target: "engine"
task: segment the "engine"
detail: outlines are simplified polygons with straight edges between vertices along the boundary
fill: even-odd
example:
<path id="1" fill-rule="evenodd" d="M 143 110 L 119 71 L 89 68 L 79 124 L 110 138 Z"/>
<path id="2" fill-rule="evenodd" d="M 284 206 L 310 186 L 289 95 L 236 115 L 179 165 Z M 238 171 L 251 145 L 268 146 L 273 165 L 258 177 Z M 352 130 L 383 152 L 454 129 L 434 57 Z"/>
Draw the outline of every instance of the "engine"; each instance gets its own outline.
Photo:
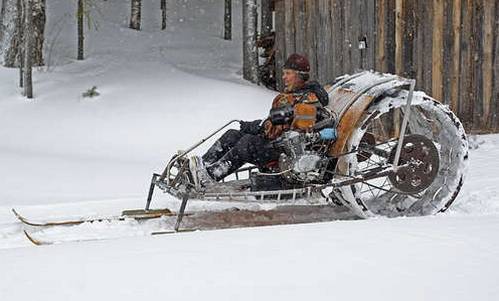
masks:
<path id="1" fill-rule="evenodd" d="M 294 131 L 287 131 L 275 142 L 282 152 L 279 159 L 279 168 L 283 175 L 288 181 L 295 182 L 306 182 L 317 181 L 321 179 L 321 171 L 328 165 L 328 160 L 320 146 L 322 143 L 319 134 L 315 133 L 302 133 Z"/>

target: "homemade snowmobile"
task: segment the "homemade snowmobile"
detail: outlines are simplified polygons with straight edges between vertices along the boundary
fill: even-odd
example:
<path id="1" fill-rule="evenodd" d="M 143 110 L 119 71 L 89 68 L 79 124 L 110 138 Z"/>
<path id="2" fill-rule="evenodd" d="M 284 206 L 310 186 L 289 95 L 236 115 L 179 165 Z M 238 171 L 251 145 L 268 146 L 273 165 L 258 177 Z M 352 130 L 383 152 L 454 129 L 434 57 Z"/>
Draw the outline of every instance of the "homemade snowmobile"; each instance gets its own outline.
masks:
<path id="1" fill-rule="evenodd" d="M 468 144 L 462 124 L 449 108 L 421 92 L 414 92 L 415 81 L 394 75 L 366 71 L 338 78 L 333 85 L 327 88 L 330 100 L 327 107 L 332 117 L 316 124 L 313 131 L 305 133 L 287 131 L 275 142 L 282 152 L 276 168 L 270 172 L 250 166 L 239 169 L 233 176 L 220 183 L 202 189 L 196 188 L 189 170 L 188 155 L 206 141 L 237 121 L 232 120 L 191 147 L 174 155 L 162 173 L 153 175 L 145 208 L 149 211 L 155 187 L 182 200 L 174 231 L 179 230 L 188 200 L 233 201 L 247 203 L 274 203 L 287 205 L 300 204 L 317 205 L 319 199 L 333 206 L 345 206 L 358 217 L 365 218 L 377 215 L 392 217 L 404 215 L 411 216 L 432 214 L 445 211 L 455 199 L 462 185 L 468 154 Z M 333 125 L 337 132 L 337 140 L 322 140 L 316 131 Z"/>
<path id="2" fill-rule="evenodd" d="M 121 215 L 57 221 L 33 221 L 12 210 L 18 220 L 32 228 L 41 229 L 36 235 L 56 226 L 72 226 L 115 221 L 157 222 L 144 232 L 152 235 L 194 230 L 325 221 L 339 219 L 366 218 L 379 215 L 388 217 L 429 215 L 445 211 L 455 200 L 462 185 L 468 157 L 468 143 L 462 124 L 449 108 L 423 93 L 414 91 L 416 81 L 389 74 L 366 71 L 340 77 L 327 90 L 329 97 L 328 109 L 331 118 L 317 122 L 310 132 L 287 131 L 275 143 L 282 153 L 273 168 L 261 170 L 254 166 L 243 167 L 219 183 L 201 188 L 194 183 L 189 167 L 189 155 L 206 141 L 238 121 L 232 120 L 189 148 L 174 155 L 161 174 L 153 174 L 145 209 L 123 211 Z M 273 203 L 274 210 L 235 209 L 212 211 L 190 212 L 181 226 L 189 200 L 197 200 L 265 204 Z M 177 213 L 164 208 L 150 209 L 156 187 L 182 201 Z M 48 239 L 23 231 L 30 241 L 37 245 L 61 242 L 52 238 Z M 323 139 L 319 133 L 324 129 L 335 129 L 337 139 Z M 72 241 L 89 240 L 78 237 Z M 90 240 L 106 238 L 91 236 Z"/>

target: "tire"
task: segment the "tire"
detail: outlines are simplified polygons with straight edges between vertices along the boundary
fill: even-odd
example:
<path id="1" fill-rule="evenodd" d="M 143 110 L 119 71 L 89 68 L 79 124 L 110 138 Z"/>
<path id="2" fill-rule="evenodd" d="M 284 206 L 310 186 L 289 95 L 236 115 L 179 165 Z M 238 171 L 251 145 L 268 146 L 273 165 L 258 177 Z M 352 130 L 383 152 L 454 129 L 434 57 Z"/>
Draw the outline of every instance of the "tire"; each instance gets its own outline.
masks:
<path id="1" fill-rule="evenodd" d="M 414 92 L 406 134 L 421 135 L 430 139 L 436 145 L 436 151 L 438 171 L 427 188 L 417 193 L 409 193 L 399 190 L 393 180 L 388 177 L 380 178 L 353 185 L 341 187 L 334 191 L 335 196 L 353 210 L 359 217 L 384 216 L 390 217 L 430 215 L 447 210 L 456 198 L 463 184 L 468 162 L 468 143 L 464 129 L 461 123 L 448 107 L 431 98 L 422 92 Z M 337 166 L 347 166 L 347 174 L 352 177 L 369 168 L 369 164 L 391 163 L 389 158 L 372 154 L 367 161 L 359 151 L 359 145 L 368 138 L 376 137 L 375 143 L 380 149 L 385 148 L 386 152 L 394 152 L 398 139 L 397 135 L 379 133 L 396 132 L 391 129 L 384 129 L 387 122 L 393 125 L 394 112 L 398 110 L 401 116 L 400 122 L 404 113 L 408 94 L 407 90 L 399 90 L 388 96 L 384 96 L 374 101 L 361 118 L 354 131 L 347 142 L 345 152 L 355 153 L 340 157 Z"/>

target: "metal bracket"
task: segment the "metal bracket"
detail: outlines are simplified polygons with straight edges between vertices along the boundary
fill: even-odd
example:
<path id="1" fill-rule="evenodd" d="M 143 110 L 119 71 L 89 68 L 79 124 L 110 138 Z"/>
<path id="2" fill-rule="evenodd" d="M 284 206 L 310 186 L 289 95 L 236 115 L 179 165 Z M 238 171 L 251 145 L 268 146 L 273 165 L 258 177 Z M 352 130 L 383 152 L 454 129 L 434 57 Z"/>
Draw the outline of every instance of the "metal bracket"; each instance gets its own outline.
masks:
<path id="1" fill-rule="evenodd" d="M 401 151 L 403 143 L 407 125 L 409 119 L 410 113 L 411 112 L 410 107 L 412 103 L 413 94 L 416 82 L 413 78 L 411 81 L 410 79 L 410 87 L 406 105 L 406 108 L 403 121 L 402 120 L 401 130 L 399 136 L 399 138 L 395 155 L 393 165 L 394 170 L 396 170 L 398 166 Z"/>

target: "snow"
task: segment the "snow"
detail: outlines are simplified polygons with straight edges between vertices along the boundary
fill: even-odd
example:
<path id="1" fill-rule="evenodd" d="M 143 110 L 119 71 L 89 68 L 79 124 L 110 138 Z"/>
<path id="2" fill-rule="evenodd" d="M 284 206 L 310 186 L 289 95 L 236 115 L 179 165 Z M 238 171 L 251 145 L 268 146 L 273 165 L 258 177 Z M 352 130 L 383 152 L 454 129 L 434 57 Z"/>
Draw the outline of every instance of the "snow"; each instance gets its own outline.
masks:
<path id="1" fill-rule="evenodd" d="M 241 80 L 240 0 L 233 3 L 234 41 L 222 41 L 223 0 L 169 0 L 167 32 L 160 32 L 159 0 L 148 1 L 143 4 L 143 32 L 128 30 L 129 3 L 117 0 L 99 1 L 93 12 L 98 28 L 87 32 L 86 60 L 78 62 L 73 59 L 76 53 L 73 1 L 48 0 L 47 41 L 54 44 L 48 66 L 37 70 L 34 75 L 35 101 L 25 101 L 16 87 L 17 70 L 0 69 L 0 300 L 135 300 L 175 298 L 185 300 L 210 299 L 339 300 L 497 300 L 499 296 L 499 163 L 499 135 L 478 136 L 473 139 L 468 177 L 456 202 L 446 214 L 416 218 L 376 219 L 185 233 L 179 235 L 143 236 L 148 230 L 171 225 L 161 220 L 137 225 L 130 221 L 119 227 L 113 223 L 85 224 L 66 230 L 49 229 L 37 232 L 40 237 L 79 238 L 88 239 L 113 236 L 113 240 L 74 242 L 42 247 L 32 246 L 22 234 L 22 227 L 9 211 L 13 207 L 32 219 L 57 219 L 67 217 L 116 215 L 123 209 L 143 207 L 152 172 L 159 172 L 173 153 L 192 144 L 231 119 L 253 120 L 265 116 L 275 93 Z M 178 209 L 179 201 L 158 193 L 153 206 Z M 93 99 L 83 98 L 81 94 L 95 85 L 101 95 Z M 225 206 L 194 202 L 187 209 L 194 210 Z"/>

